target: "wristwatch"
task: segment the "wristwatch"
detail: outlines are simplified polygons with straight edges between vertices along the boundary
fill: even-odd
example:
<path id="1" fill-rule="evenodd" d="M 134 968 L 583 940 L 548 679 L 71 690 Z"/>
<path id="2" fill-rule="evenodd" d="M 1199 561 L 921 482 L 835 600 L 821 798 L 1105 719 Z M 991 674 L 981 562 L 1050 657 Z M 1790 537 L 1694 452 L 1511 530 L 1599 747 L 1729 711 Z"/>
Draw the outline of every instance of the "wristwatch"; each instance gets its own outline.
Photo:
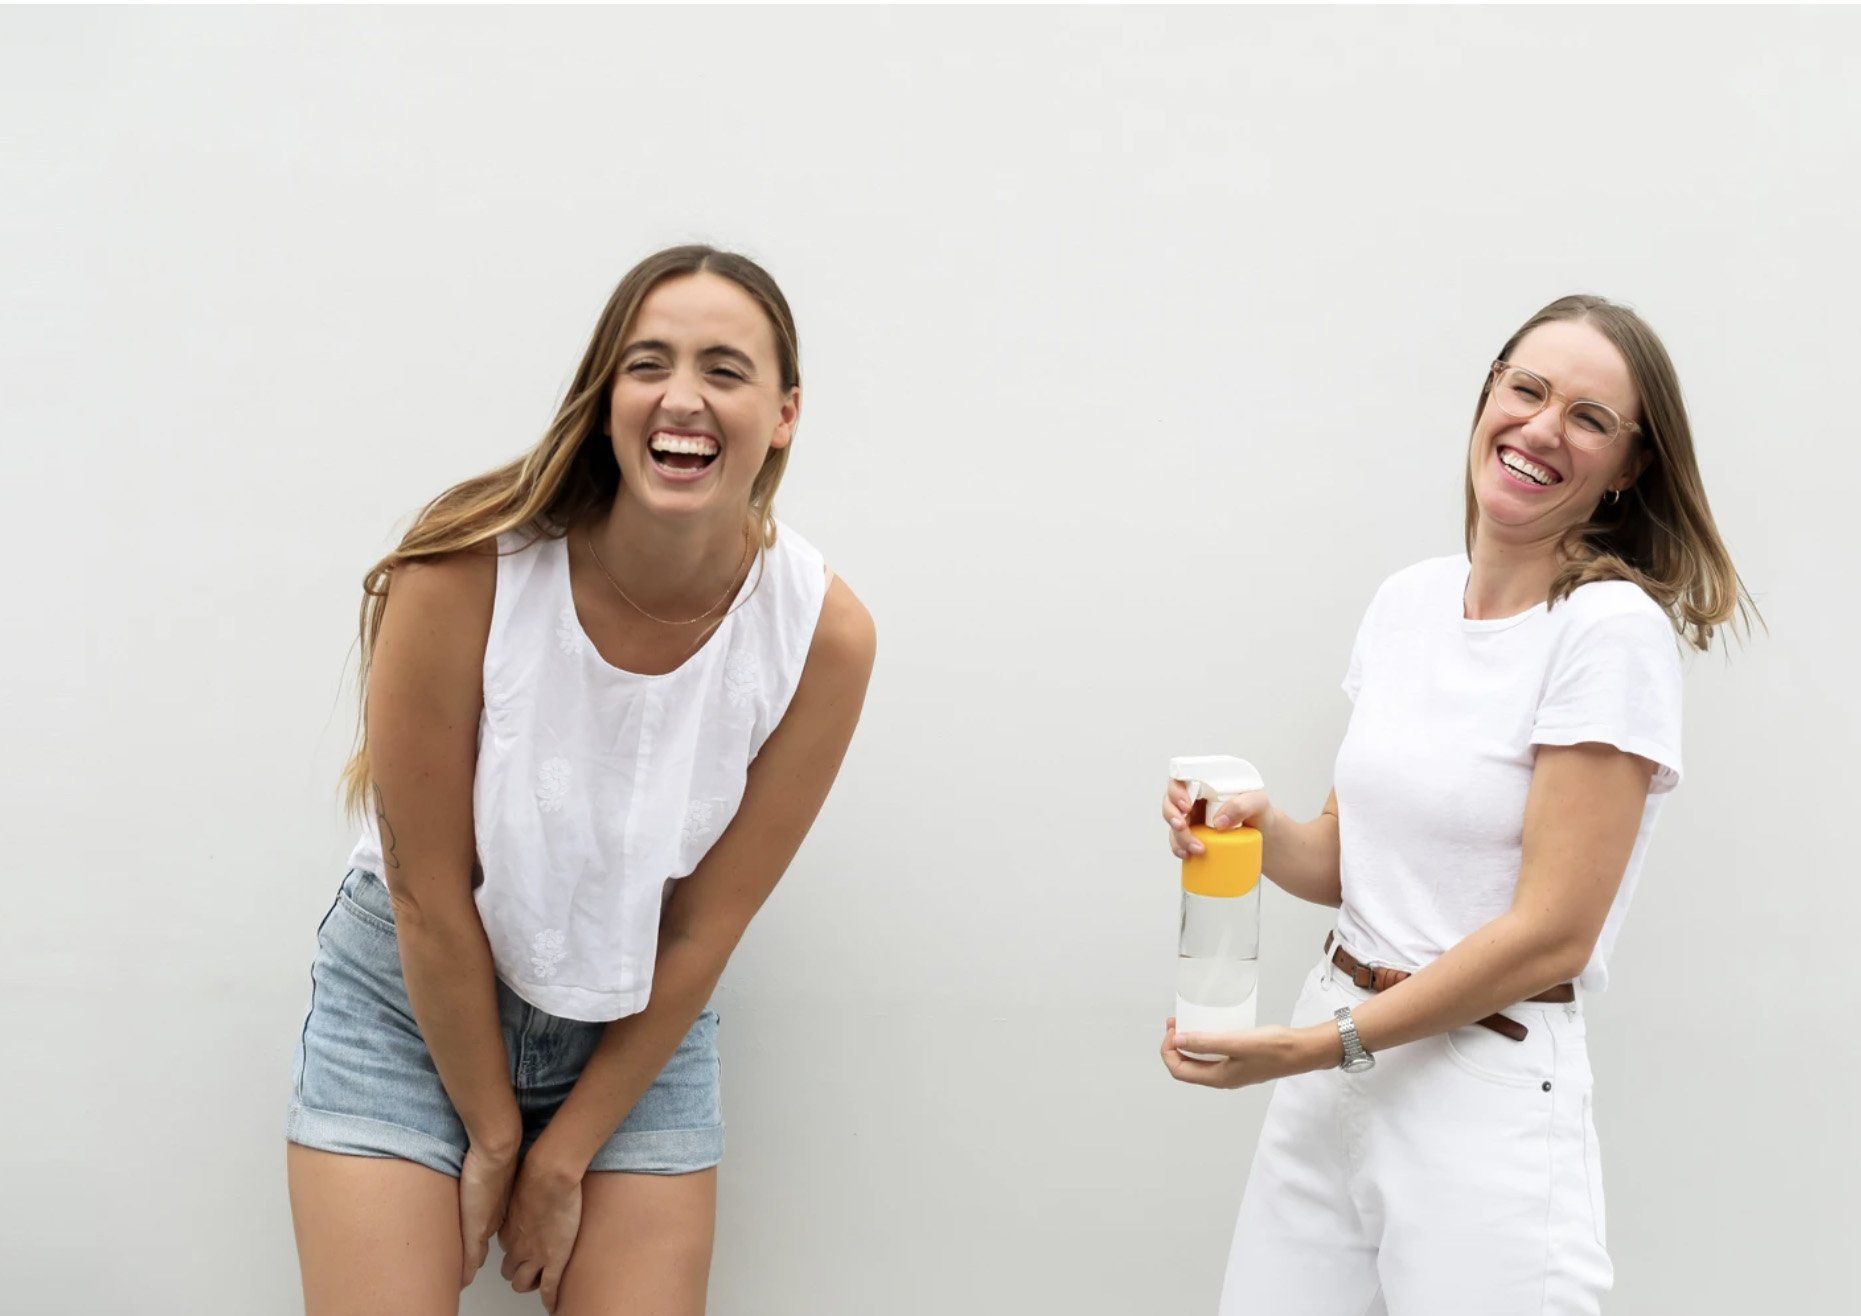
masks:
<path id="1" fill-rule="evenodd" d="M 1360 1073 L 1370 1070 L 1376 1064 L 1375 1057 L 1364 1048 L 1358 1036 L 1349 1006 L 1339 1008 L 1334 1012 L 1343 1046 L 1343 1058 L 1340 1067 L 1346 1073 Z"/>

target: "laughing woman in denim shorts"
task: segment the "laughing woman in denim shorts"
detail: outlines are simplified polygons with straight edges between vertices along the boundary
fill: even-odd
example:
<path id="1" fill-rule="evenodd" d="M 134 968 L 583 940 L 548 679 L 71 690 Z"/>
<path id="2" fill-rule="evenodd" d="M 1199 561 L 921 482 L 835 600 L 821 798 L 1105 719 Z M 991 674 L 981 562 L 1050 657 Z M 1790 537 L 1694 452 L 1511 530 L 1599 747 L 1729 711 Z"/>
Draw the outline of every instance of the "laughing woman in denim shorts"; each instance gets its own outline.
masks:
<path id="1" fill-rule="evenodd" d="M 1255 825 L 1263 835 L 1265 872 L 1290 893 L 1340 910 L 1288 1027 L 1217 1036 L 1164 1033 L 1163 1060 L 1181 1081 L 1230 1088 L 1277 1078 L 1236 1227 L 1221 1305 L 1222 1316 L 1419 1316 L 1595 1314 L 1611 1281 L 1582 1007 L 1607 982 L 1607 964 L 1665 795 L 1680 782 L 1681 642 L 1702 649 L 1747 599 L 1708 509 L 1674 368 L 1656 336 L 1634 312 L 1595 297 L 1566 297 L 1542 309 L 1502 347 L 1480 391 L 1465 469 L 1465 552 L 1418 563 L 1385 580 L 1361 624 L 1343 685 L 1354 705 L 1325 810 L 1309 822 L 1285 816 L 1258 790 L 1222 804 L 1211 826 Z M 1162 804 L 1174 852 L 1199 851 L 1175 786 Z"/>
<path id="2" fill-rule="evenodd" d="M 307 1312 L 452 1313 L 497 1233 L 507 1280 L 557 1313 L 703 1311 L 723 1137 L 711 992 L 738 940 L 801 844 L 833 782 L 859 716 L 875 647 L 869 614 L 812 547 L 771 512 L 802 402 L 794 324 L 782 292 L 753 261 L 701 246 L 649 256 L 614 291 L 549 433 L 523 458 L 441 494 L 365 582 L 363 741 L 345 776 L 351 802 L 372 814 L 318 937 L 310 1005 L 297 1053 L 288 1128 L 290 1189 Z"/>

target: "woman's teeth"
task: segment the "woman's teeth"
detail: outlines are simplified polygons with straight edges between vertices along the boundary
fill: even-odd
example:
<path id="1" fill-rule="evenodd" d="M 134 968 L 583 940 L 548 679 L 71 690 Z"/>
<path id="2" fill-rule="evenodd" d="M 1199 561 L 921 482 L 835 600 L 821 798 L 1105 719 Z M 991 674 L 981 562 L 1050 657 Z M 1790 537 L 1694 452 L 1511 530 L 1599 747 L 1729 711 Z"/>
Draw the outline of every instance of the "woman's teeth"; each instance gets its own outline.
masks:
<path id="1" fill-rule="evenodd" d="M 707 436 L 695 436 L 654 434 L 650 441 L 651 451 L 663 453 L 677 453 L 704 456 L 714 456 L 718 450 L 717 442 Z"/>
<path id="2" fill-rule="evenodd" d="M 709 436 L 656 433 L 649 438 L 649 451 L 655 463 L 668 468 L 684 471 L 692 471 L 708 467 L 719 453 L 719 443 Z"/>
<path id="3" fill-rule="evenodd" d="M 1543 486 L 1547 486 L 1557 482 L 1559 477 L 1549 469 L 1532 462 L 1510 448 L 1502 448 L 1499 453 L 1499 460 L 1509 470 L 1533 483 Z"/>

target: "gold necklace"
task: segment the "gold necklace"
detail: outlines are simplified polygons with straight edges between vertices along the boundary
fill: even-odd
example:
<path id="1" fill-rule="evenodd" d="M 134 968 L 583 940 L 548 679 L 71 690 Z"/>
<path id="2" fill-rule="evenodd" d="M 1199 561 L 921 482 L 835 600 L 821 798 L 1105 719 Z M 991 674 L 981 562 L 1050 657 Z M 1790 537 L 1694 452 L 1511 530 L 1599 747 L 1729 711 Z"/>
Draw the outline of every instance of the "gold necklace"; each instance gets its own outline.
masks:
<path id="1" fill-rule="evenodd" d="M 752 542 L 746 525 L 744 537 L 744 550 L 724 592 L 713 604 L 695 617 L 681 621 L 676 621 L 659 617 L 644 608 L 630 597 L 606 567 L 595 547 L 591 531 L 584 527 L 584 538 L 593 560 L 614 589 L 632 608 L 643 616 L 660 624 L 675 627 L 689 626 L 703 621 L 728 601 L 739 585 L 738 577 L 748 563 Z"/>
<path id="2" fill-rule="evenodd" d="M 687 649 L 680 663 L 691 657 L 722 625 L 732 615 L 750 602 L 758 591 L 765 572 L 765 559 L 759 555 L 757 559 L 756 578 L 743 599 L 722 616 L 711 622 L 698 631 L 693 641 Z"/>

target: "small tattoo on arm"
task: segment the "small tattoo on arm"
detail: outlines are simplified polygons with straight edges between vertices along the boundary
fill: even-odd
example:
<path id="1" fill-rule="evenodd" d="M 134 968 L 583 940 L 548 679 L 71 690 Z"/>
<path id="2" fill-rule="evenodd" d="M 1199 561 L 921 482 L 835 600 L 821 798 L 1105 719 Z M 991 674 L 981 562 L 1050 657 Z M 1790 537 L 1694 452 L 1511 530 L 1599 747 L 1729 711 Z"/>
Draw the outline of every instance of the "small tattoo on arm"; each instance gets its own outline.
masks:
<path id="1" fill-rule="evenodd" d="M 376 794 L 376 816 L 379 826 L 379 835 L 383 853 L 383 863 L 388 868 L 398 870 L 401 866 L 396 850 L 397 840 L 394 829 L 387 816 L 378 788 Z"/>

